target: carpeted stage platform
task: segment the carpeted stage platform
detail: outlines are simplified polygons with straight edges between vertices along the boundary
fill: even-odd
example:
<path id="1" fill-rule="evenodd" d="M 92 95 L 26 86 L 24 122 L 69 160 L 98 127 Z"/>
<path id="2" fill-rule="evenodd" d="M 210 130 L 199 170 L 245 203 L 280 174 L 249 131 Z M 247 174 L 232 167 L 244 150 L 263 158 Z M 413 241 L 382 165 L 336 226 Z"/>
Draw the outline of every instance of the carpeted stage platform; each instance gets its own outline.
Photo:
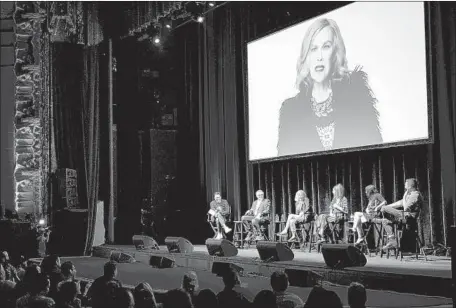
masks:
<path id="1" fill-rule="evenodd" d="M 190 254 L 170 254 L 165 246 L 160 246 L 160 250 L 144 251 L 137 251 L 134 246 L 110 245 L 104 245 L 93 248 L 93 257 L 109 258 L 112 252 L 121 252 L 133 256 L 138 263 L 149 266 L 151 256 L 158 256 L 167 257 L 173 260 L 178 268 L 169 271 L 179 271 L 179 267 L 186 268 L 191 268 L 199 271 L 210 272 L 214 261 L 221 262 L 233 263 L 242 268 L 246 278 L 253 277 L 257 279 L 267 279 L 275 270 L 291 269 L 314 272 L 321 276 L 323 281 L 334 284 L 345 286 L 349 285 L 352 281 L 357 281 L 362 283 L 371 290 L 386 290 L 395 292 L 444 297 L 451 298 L 451 259 L 429 255 L 428 261 L 410 256 L 405 256 L 403 261 L 397 260 L 393 257 L 388 259 L 377 256 L 368 257 L 367 264 L 363 267 L 353 267 L 335 270 L 326 267 L 322 254 L 314 252 L 310 253 L 294 249 L 294 260 L 289 262 L 261 262 L 256 248 L 246 249 L 239 249 L 237 257 L 215 257 L 208 254 L 206 246 L 200 245 L 194 246 L 194 252 Z"/>

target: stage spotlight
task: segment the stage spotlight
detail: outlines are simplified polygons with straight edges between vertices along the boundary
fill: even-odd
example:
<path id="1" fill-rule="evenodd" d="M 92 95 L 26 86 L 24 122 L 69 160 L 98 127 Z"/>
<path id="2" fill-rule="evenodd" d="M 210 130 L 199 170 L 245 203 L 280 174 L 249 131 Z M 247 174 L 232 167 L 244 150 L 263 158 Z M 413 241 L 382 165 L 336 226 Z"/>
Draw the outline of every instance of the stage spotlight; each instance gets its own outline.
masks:
<path id="1" fill-rule="evenodd" d="M 166 17 L 165 16 L 162 20 L 161 18 L 162 24 L 162 26 L 167 29 L 171 29 L 172 27 L 172 20 L 170 18 Z"/>
<path id="2" fill-rule="evenodd" d="M 153 40 L 154 43 L 156 44 L 160 44 L 161 41 L 159 37 L 155 37 Z"/>
<path id="3" fill-rule="evenodd" d="M 198 16 L 196 20 L 198 23 L 203 23 L 204 21 L 204 17 L 202 16 Z"/>
<path id="4" fill-rule="evenodd" d="M 215 3 L 214 2 L 210 2 L 207 4 L 211 7 L 214 7 L 215 5 Z"/>

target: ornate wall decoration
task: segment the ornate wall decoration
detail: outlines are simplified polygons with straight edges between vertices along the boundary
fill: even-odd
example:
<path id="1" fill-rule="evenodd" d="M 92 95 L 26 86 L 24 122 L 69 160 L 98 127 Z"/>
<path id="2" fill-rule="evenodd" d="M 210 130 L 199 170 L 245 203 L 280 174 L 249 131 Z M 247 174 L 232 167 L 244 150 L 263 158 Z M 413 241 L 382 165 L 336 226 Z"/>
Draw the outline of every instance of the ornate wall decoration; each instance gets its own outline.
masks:
<path id="1" fill-rule="evenodd" d="M 42 111 L 47 109 L 47 101 L 43 100 L 42 67 L 41 62 L 47 55 L 41 53 L 43 45 L 41 40 L 43 35 L 42 25 L 46 20 L 46 9 L 45 4 L 38 2 L 17 2 L 14 18 L 16 25 L 16 53 L 15 70 L 16 74 L 15 115 L 15 146 L 16 164 L 14 173 L 16 184 L 16 209 L 19 214 L 31 214 L 40 215 L 43 211 L 43 204 L 47 203 L 43 180 L 48 171 L 43 169 L 43 161 L 47 161 L 47 156 L 43 154 L 43 140 L 46 140 L 46 135 L 43 136 L 43 116 L 47 115 Z"/>
<path id="2" fill-rule="evenodd" d="M 103 33 L 102 28 L 98 19 L 99 11 L 99 4 L 96 2 L 85 2 L 77 1 L 61 2 L 53 1 L 48 3 L 49 13 L 48 19 L 49 19 L 48 27 L 52 42 L 67 42 L 85 45 L 98 45 L 103 39 Z"/>
<path id="3" fill-rule="evenodd" d="M 52 1 L 50 2 L 49 19 L 49 23 L 48 28 L 51 35 L 52 41 L 70 41 L 73 37 L 77 35 L 78 30 L 76 24 L 76 19 L 78 8 L 78 2 L 60 2 Z"/>

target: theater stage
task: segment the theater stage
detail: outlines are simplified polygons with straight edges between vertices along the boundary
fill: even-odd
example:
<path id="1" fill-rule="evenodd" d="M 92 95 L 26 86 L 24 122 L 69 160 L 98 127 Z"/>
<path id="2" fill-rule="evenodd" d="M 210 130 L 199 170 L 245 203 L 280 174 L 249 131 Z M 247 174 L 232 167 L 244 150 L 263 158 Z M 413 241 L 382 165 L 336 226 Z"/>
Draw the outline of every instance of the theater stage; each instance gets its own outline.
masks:
<path id="1" fill-rule="evenodd" d="M 420 258 L 416 260 L 414 256 L 404 256 L 403 262 L 392 257 L 388 259 L 373 255 L 367 258 L 367 264 L 363 267 L 353 267 L 342 269 L 331 269 L 326 266 L 321 253 L 314 252 L 310 253 L 294 249 L 294 261 L 266 262 L 261 261 L 256 248 L 244 249 L 239 249 L 237 257 L 218 257 L 209 255 L 205 245 L 195 245 L 193 253 L 184 254 L 178 253 L 170 254 L 165 246 L 159 246 L 160 250 L 138 251 L 131 245 L 104 245 L 93 248 L 93 257 L 110 258 L 112 252 L 120 252 L 132 256 L 138 263 L 149 265 L 152 256 L 166 257 L 174 261 L 177 267 L 190 268 L 202 271 L 211 271 L 213 262 L 219 262 L 232 263 L 242 268 L 245 277 L 270 277 L 271 273 L 277 270 L 291 269 L 303 271 L 310 271 L 321 276 L 323 281 L 344 286 L 348 285 L 353 281 L 361 282 L 368 288 L 374 290 L 383 290 L 432 296 L 440 296 L 451 298 L 451 262 L 450 258 L 434 256 L 428 256 L 428 262 Z"/>

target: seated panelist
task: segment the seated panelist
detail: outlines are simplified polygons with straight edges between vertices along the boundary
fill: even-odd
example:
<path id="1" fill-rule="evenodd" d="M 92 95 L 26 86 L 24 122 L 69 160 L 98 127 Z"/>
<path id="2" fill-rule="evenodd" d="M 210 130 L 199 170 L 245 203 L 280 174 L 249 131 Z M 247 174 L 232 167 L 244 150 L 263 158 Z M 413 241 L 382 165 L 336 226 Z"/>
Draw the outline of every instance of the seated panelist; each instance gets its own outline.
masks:
<path id="1" fill-rule="evenodd" d="M 210 208 L 209 213 L 211 216 L 212 221 L 216 222 L 218 229 L 218 233 L 216 237 L 218 239 L 224 238 L 221 231 L 223 229 L 227 234 L 233 230 L 226 225 L 226 221 L 229 217 L 230 213 L 230 206 L 226 200 L 222 198 L 220 192 L 216 192 L 214 195 L 214 200 L 210 204 Z"/>
<path id="2" fill-rule="evenodd" d="M 385 204 L 386 206 L 386 201 L 383 196 L 379 193 L 374 185 L 369 185 L 365 187 L 365 193 L 369 201 L 366 207 L 365 212 L 355 212 L 352 231 L 357 232 L 358 236 L 358 240 L 356 241 L 355 245 L 359 244 L 365 240 L 365 236 L 363 233 L 362 224 L 371 221 L 376 222 L 378 219 L 381 223 L 381 214 L 380 210 Z"/>
<path id="3" fill-rule="evenodd" d="M 332 193 L 333 198 L 329 206 L 329 213 L 323 213 L 317 216 L 315 223 L 315 232 L 319 237 L 318 243 L 325 242 L 325 237 L 324 235 L 326 230 L 329 226 L 329 224 L 337 224 L 341 222 L 348 213 L 348 202 L 345 196 L 345 192 L 344 188 L 342 184 L 338 184 L 333 187 Z"/>
<path id="4" fill-rule="evenodd" d="M 308 199 L 304 190 L 298 190 L 295 196 L 296 206 L 295 204 L 296 214 L 289 214 L 288 216 L 286 225 L 282 232 L 278 233 L 278 235 L 287 235 L 290 228 L 292 235 L 289 241 L 293 241 L 296 237 L 296 223 L 307 222 L 312 218 L 312 208 L 309 203 L 309 199 Z"/>
<path id="5" fill-rule="evenodd" d="M 384 216 L 382 223 L 385 231 L 388 237 L 388 243 L 381 249 L 386 250 L 390 248 L 396 248 L 397 244 L 391 224 L 395 222 L 405 222 L 406 226 L 416 225 L 418 216 L 423 206 L 423 198 L 418 188 L 417 180 L 414 178 L 410 178 L 405 181 L 405 192 L 402 199 L 391 204 L 382 206 L 380 209 Z"/>
<path id="6" fill-rule="evenodd" d="M 264 193 L 262 190 L 258 190 L 256 193 L 257 200 L 254 201 L 250 210 L 247 211 L 244 216 L 240 217 L 243 223 L 245 228 L 248 232 L 248 234 L 244 241 L 249 241 L 254 234 L 258 235 L 260 231 L 260 223 L 269 219 L 270 204 L 270 200 L 264 198 Z"/>

